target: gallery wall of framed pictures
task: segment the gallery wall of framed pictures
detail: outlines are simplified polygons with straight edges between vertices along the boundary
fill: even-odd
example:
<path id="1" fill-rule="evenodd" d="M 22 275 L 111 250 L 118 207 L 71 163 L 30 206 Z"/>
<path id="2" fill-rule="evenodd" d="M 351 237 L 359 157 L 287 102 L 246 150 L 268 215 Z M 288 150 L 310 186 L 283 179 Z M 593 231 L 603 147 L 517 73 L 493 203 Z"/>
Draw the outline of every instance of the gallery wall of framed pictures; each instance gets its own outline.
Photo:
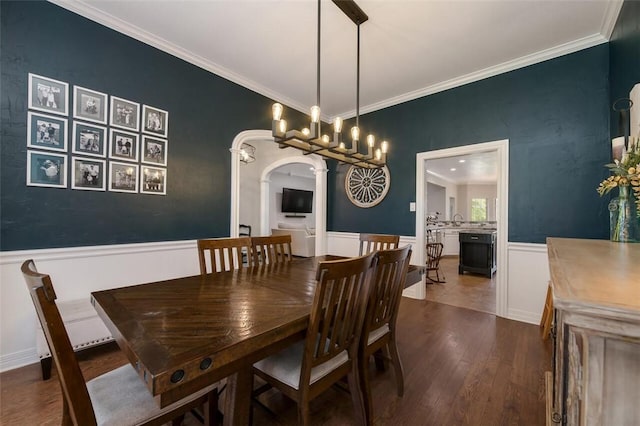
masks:
<path id="1" fill-rule="evenodd" d="M 89 88 L 74 85 L 72 99 L 70 100 L 69 83 L 30 73 L 28 77 L 27 147 L 27 186 L 159 195 L 166 195 L 168 152 L 168 111 Z"/>

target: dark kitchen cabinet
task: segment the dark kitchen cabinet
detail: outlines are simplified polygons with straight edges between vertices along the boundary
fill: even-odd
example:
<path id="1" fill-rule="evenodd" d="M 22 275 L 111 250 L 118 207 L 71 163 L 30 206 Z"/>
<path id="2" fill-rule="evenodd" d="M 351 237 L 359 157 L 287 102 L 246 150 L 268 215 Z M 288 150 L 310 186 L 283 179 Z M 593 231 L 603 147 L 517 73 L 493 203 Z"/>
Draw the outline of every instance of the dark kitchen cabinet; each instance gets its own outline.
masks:
<path id="1" fill-rule="evenodd" d="M 497 255 L 496 248 L 496 237 L 497 233 L 494 231 L 486 231 L 482 232 L 460 232 L 459 237 L 460 248 L 459 263 L 459 275 L 468 272 L 483 274 L 490 278 L 497 269 L 496 259 Z"/>

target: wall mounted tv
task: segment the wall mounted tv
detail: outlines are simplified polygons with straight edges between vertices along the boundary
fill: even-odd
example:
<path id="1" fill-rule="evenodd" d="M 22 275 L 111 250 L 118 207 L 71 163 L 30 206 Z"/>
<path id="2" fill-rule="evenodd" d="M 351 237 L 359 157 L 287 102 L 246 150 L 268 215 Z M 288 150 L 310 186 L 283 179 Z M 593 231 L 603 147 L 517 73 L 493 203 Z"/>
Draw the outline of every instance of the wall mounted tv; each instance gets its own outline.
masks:
<path id="1" fill-rule="evenodd" d="M 304 190 L 288 188 L 283 188 L 281 210 L 284 213 L 311 213 L 313 204 L 313 191 Z"/>

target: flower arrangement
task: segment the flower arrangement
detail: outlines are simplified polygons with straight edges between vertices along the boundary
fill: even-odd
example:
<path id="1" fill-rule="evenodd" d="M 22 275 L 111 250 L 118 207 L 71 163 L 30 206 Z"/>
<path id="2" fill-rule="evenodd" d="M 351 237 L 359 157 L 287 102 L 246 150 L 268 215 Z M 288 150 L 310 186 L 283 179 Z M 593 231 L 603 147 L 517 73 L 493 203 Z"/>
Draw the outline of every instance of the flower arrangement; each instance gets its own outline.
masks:
<path id="1" fill-rule="evenodd" d="M 597 190 L 601 196 L 610 192 L 613 188 L 620 187 L 631 187 L 635 194 L 636 204 L 636 209 L 640 214 L 640 139 L 636 140 L 632 136 L 629 141 L 629 150 L 624 154 L 620 160 L 615 159 L 614 163 L 606 164 L 605 167 L 609 168 L 612 175 L 600 183 Z"/>
<path id="2" fill-rule="evenodd" d="M 640 140 L 630 138 L 628 151 L 623 153 L 620 159 L 615 159 L 613 163 L 604 165 L 613 174 L 601 182 L 597 189 L 601 196 L 608 193 L 616 187 L 619 191 L 619 197 L 614 199 L 609 203 L 610 219 L 610 240 L 618 242 L 640 242 Z M 635 194 L 635 206 L 632 204 Z"/>

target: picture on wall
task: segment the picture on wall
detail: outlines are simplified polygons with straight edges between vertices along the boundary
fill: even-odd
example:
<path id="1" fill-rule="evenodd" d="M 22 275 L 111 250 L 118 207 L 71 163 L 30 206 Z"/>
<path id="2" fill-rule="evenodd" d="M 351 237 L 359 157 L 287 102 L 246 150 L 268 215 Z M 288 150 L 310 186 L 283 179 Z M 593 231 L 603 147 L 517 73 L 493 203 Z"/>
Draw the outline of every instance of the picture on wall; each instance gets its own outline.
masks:
<path id="1" fill-rule="evenodd" d="M 131 101 L 113 96 L 111 96 L 110 119 L 110 125 L 112 126 L 134 131 L 139 131 L 139 117 L 140 115 L 139 104 Z"/>
<path id="2" fill-rule="evenodd" d="M 167 164 L 167 147 L 168 141 L 143 135 L 142 140 L 142 146 L 141 150 L 142 162 L 152 164 L 166 166 Z"/>
<path id="3" fill-rule="evenodd" d="M 78 86 L 74 86 L 74 97 L 73 118 L 95 122 L 107 125 L 107 94 Z"/>
<path id="4" fill-rule="evenodd" d="M 73 153 L 95 156 L 102 157 L 106 157 L 107 131 L 106 127 L 91 125 L 75 121 L 74 123 L 72 149 Z"/>
<path id="5" fill-rule="evenodd" d="M 143 105 L 142 113 L 143 127 L 143 132 L 166 138 L 168 135 L 168 112 L 157 108 L 151 107 L 147 105 Z"/>
<path id="6" fill-rule="evenodd" d="M 106 164 L 105 160 L 93 159 L 76 157 L 72 157 L 72 165 L 71 169 L 72 173 L 72 189 L 84 190 L 103 191 L 106 189 L 105 178 L 106 171 L 105 170 Z"/>
<path id="7" fill-rule="evenodd" d="M 133 164 L 110 161 L 109 166 L 109 191 L 119 192 L 138 193 L 138 166 Z"/>
<path id="8" fill-rule="evenodd" d="M 28 112 L 28 120 L 27 127 L 28 131 L 27 138 L 27 146 L 36 148 L 66 152 L 67 148 L 67 119 L 47 115 L 33 112 Z"/>
<path id="9" fill-rule="evenodd" d="M 110 151 L 109 157 L 129 161 L 138 161 L 138 135 L 136 134 L 114 129 L 111 129 L 110 138 Z"/>
<path id="10" fill-rule="evenodd" d="M 38 151 L 27 150 L 27 185 L 31 186 L 67 188 L 66 160 L 67 156 L 63 155 Z"/>
<path id="11" fill-rule="evenodd" d="M 28 108 L 61 115 L 68 115 L 68 83 L 41 76 L 35 74 L 29 73 L 28 78 Z"/>
<path id="12" fill-rule="evenodd" d="M 140 177 L 141 185 L 141 193 L 161 195 L 166 195 L 166 169 L 145 166 L 141 166 L 141 171 Z"/>

